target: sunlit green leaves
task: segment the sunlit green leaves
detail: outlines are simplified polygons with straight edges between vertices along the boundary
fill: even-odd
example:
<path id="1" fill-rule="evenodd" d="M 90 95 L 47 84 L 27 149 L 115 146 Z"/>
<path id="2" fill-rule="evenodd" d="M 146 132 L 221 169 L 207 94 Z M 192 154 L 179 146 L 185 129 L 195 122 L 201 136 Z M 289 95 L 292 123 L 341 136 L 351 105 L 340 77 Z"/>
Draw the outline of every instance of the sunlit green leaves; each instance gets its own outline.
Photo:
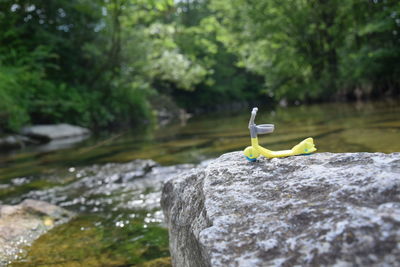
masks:
<path id="1" fill-rule="evenodd" d="M 184 55 L 180 53 L 176 50 L 167 50 L 162 53 L 159 57 L 152 60 L 153 64 L 153 74 L 155 78 L 165 81 L 172 82 L 178 87 L 185 90 L 194 90 L 194 86 L 202 81 L 207 74 L 207 72 L 202 66 L 191 61 Z"/>
<path id="2" fill-rule="evenodd" d="M 394 86 L 400 82 L 392 77 L 398 77 L 399 69 L 395 66 L 389 67 L 384 65 L 399 58 L 400 6 L 399 1 L 364 1 L 360 0 L 342 1 L 295 0 L 291 1 L 276 1 L 212 0 L 210 6 L 214 10 L 220 24 L 217 38 L 239 57 L 239 65 L 264 76 L 266 87 L 264 91 L 278 99 L 286 98 L 292 101 L 310 99 L 327 99 L 339 92 L 341 94 L 363 86 L 368 79 L 370 84 L 377 83 L 376 87 Z M 385 76 L 391 85 L 380 84 Z M 369 92 L 370 85 L 364 91 Z"/>

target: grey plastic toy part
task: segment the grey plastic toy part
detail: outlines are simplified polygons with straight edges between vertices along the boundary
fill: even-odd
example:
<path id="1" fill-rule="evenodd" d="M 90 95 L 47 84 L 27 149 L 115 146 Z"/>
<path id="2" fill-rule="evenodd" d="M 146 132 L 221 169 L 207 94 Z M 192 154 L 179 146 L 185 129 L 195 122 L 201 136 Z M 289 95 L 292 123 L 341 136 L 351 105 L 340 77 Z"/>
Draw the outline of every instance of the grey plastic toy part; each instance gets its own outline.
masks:
<path id="1" fill-rule="evenodd" d="M 254 107 L 251 113 L 251 116 L 248 127 L 250 128 L 253 124 L 254 126 L 254 122 L 258 109 L 256 106 L 255 109 Z"/>
<path id="2" fill-rule="evenodd" d="M 258 110 L 258 108 L 254 107 L 251 113 L 251 117 L 249 122 L 249 126 L 251 138 L 256 138 L 258 134 L 265 134 L 270 133 L 274 131 L 274 125 L 272 124 L 266 124 L 256 125 L 254 121 Z"/>
<path id="3" fill-rule="evenodd" d="M 262 125 L 258 125 L 256 126 L 257 132 L 257 134 L 265 134 L 270 133 L 274 131 L 274 125 L 272 124 L 260 124 Z"/>

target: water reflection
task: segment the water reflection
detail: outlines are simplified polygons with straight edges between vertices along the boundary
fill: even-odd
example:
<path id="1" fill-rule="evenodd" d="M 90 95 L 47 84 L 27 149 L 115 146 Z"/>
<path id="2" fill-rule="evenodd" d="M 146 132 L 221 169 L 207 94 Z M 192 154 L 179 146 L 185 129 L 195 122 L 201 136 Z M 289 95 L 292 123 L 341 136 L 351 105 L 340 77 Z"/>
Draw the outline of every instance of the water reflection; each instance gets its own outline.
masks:
<path id="1" fill-rule="evenodd" d="M 0 177 L 9 176 L 24 176 L 57 167 L 79 166 L 97 163 L 118 162 L 124 162 L 140 158 L 145 159 L 152 159 L 162 164 L 195 163 L 211 157 L 215 157 L 224 152 L 243 149 L 249 142 L 247 126 L 250 109 L 234 114 L 220 113 L 213 116 L 197 117 L 192 117 L 185 126 L 175 125 L 153 131 L 149 130 L 141 134 L 126 132 L 109 137 L 93 137 L 70 149 L 48 152 L 38 152 L 32 148 L 28 148 L 13 155 L 0 157 Z M 399 132 L 400 102 L 378 102 L 376 103 L 350 104 L 331 104 L 278 108 L 273 111 L 265 107 L 259 107 L 260 112 L 257 118 L 257 123 L 273 123 L 276 127 L 275 132 L 269 135 L 263 136 L 260 140 L 276 151 L 292 146 L 305 137 L 314 136 L 320 151 L 341 152 L 348 151 L 387 152 L 400 151 L 400 145 L 397 141 Z"/>

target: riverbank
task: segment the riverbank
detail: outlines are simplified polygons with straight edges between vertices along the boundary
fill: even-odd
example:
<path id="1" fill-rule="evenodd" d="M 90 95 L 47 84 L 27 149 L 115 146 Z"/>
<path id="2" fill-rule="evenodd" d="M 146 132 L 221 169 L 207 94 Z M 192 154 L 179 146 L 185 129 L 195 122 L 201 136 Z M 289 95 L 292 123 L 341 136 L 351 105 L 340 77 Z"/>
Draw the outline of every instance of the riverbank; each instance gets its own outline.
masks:
<path id="1" fill-rule="evenodd" d="M 134 200 L 136 204 L 151 203 L 148 198 L 155 200 L 151 196 L 160 196 L 160 191 L 147 188 L 143 191 L 134 189 L 134 182 L 142 183 L 148 178 L 150 185 L 158 175 L 170 176 L 178 164 L 196 164 L 230 151 L 239 151 L 249 145 L 250 139 L 247 127 L 249 114 L 247 110 L 243 112 L 230 114 L 222 113 L 211 116 L 200 116 L 190 119 L 185 125 L 174 124 L 161 128 L 143 129 L 143 132 L 129 131 L 99 135 L 95 133 L 89 138 L 65 148 L 49 151 L 40 150 L 38 146 L 32 146 L 8 153 L 0 153 L 0 204 L 12 205 L 20 203 L 25 198 L 44 200 L 80 214 L 76 218 L 66 224 L 56 228 L 37 240 L 32 248 L 34 256 L 26 260 L 26 266 L 40 259 L 45 259 L 49 266 L 67 255 L 74 257 L 87 255 L 86 261 L 113 261 L 124 262 L 134 248 L 148 258 L 167 257 L 168 249 L 167 231 L 159 216 L 161 212 L 159 208 L 149 205 L 150 210 L 132 210 L 129 201 Z M 260 105 L 257 123 L 274 123 L 276 127 L 274 134 L 260 136 L 260 143 L 267 148 L 277 150 L 288 149 L 306 137 L 313 136 L 319 152 L 380 151 L 388 153 L 400 150 L 398 139 L 400 128 L 399 116 L 400 112 L 398 103 L 376 102 L 356 106 L 349 104 L 334 105 L 330 104 L 309 106 L 278 108 L 272 113 Z M 135 173 L 139 174 L 140 167 L 124 170 L 121 166 L 134 166 L 133 162 L 138 159 L 151 159 L 161 165 L 145 175 L 146 179 L 136 178 L 126 180 L 115 174 L 125 174 L 132 177 Z M 102 258 L 98 256 L 105 248 L 107 251 Z M 139 250 L 149 244 L 150 250 Z M 170 174 L 163 172 L 169 168 Z M 48 257 L 50 250 L 53 257 Z M 156 243 L 147 242 L 154 239 Z M 145 261 L 138 256 L 137 260 Z M 61 255 L 58 259 L 53 256 Z"/>

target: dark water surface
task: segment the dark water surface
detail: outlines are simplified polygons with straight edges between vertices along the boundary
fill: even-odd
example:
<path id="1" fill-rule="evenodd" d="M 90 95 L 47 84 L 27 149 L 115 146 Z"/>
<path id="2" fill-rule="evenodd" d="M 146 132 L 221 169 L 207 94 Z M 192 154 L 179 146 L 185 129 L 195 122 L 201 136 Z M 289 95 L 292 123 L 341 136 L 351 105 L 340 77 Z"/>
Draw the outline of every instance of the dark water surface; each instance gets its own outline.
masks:
<path id="1" fill-rule="evenodd" d="M 169 266 L 169 259 L 167 230 L 162 225 L 162 215 L 158 203 L 161 185 L 164 180 L 192 167 L 196 164 L 226 152 L 244 149 L 250 142 L 247 126 L 251 108 L 234 114 L 223 113 L 191 118 L 185 125 L 174 125 L 158 129 L 148 129 L 140 133 L 125 132 L 99 137 L 93 137 L 64 149 L 52 150 L 48 147 L 31 147 L 17 152 L 0 155 L 0 202 L 4 204 L 15 204 L 26 198 L 41 199 L 77 212 L 78 216 L 69 223 L 55 228 L 40 238 L 22 254 L 14 266 Z M 260 136 L 260 143 L 267 148 L 274 150 L 289 149 L 304 138 L 313 136 L 318 152 L 391 152 L 400 151 L 400 101 L 365 103 L 330 104 L 271 109 L 260 107 L 255 123 L 275 123 L 275 133 Z M 151 159 L 162 165 L 157 165 L 151 161 L 132 161 L 138 159 Z"/>

